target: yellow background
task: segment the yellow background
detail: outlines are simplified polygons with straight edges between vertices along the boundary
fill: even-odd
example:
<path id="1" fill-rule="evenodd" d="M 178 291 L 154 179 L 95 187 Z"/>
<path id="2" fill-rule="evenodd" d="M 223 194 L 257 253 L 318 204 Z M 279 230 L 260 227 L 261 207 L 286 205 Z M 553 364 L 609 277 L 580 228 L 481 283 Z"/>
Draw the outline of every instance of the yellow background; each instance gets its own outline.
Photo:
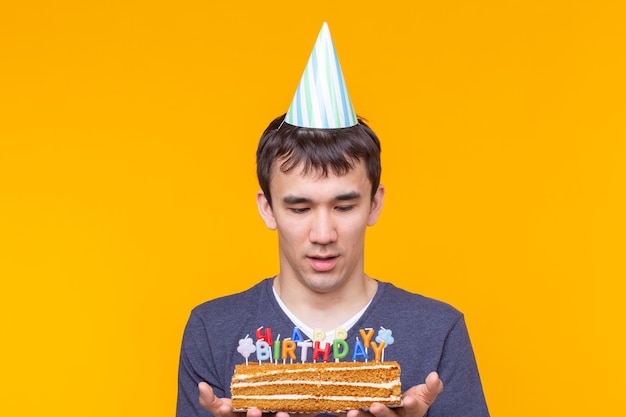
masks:
<path id="1" fill-rule="evenodd" d="M 322 22 L 328 21 L 355 107 L 381 136 L 387 198 L 381 221 L 368 232 L 367 270 L 371 275 L 455 305 L 465 312 L 489 404 L 493 416 L 542 416 L 625 415 L 623 342 L 626 126 L 626 15 L 621 1 L 466 1 L 430 2 L 357 1 L 282 2 L 1 0 L 0 19 L 0 416 L 171 416 L 174 412 L 180 337 L 190 309 L 204 300 L 244 289 L 277 271 L 276 236 L 265 229 L 255 210 L 254 152 L 259 135 L 273 117 L 286 111 Z"/>

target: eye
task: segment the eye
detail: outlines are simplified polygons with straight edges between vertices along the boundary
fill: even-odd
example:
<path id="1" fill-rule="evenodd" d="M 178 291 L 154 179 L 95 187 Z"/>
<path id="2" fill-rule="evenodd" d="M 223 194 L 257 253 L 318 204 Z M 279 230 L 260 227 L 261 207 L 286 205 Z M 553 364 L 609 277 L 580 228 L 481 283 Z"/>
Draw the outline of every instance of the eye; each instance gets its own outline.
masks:
<path id="1" fill-rule="evenodd" d="M 289 208 L 288 210 L 296 214 L 300 214 L 304 213 L 310 209 L 308 208 Z"/>
<path id="2" fill-rule="evenodd" d="M 352 205 L 344 205 L 342 206 L 337 206 L 336 209 L 337 211 L 342 212 L 347 212 L 351 210 L 356 206 Z"/>

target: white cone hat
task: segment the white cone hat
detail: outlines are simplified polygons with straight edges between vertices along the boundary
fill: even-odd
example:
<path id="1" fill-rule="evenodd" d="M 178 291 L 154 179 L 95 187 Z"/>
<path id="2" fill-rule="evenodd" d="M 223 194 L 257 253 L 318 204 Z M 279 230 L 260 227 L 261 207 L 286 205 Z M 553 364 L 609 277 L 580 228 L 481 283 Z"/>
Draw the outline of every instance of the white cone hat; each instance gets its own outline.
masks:
<path id="1" fill-rule="evenodd" d="M 287 114 L 285 118 L 285 122 L 294 126 L 325 129 L 342 128 L 353 126 L 358 123 L 346 86 L 327 23 L 324 22 Z"/>

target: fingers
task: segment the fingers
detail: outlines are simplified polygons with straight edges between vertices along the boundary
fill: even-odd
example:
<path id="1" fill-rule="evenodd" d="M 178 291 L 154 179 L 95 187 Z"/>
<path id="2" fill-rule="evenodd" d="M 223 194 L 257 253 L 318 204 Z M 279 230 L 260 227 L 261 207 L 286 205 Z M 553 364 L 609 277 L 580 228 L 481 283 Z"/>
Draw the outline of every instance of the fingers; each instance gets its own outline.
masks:
<path id="1" fill-rule="evenodd" d="M 369 408 L 369 412 L 376 417 L 398 417 L 397 409 L 392 409 L 383 404 L 379 403 L 373 403 Z"/>
<path id="2" fill-rule="evenodd" d="M 246 417 L 260 417 L 262 416 L 262 412 L 258 409 L 248 409 L 246 413 Z"/>
<path id="3" fill-rule="evenodd" d="M 359 410 L 351 410 L 347 412 L 346 417 L 365 417 L 366 415 L 367 414 Z"/>
<path id="4" fill-rule="evenodd" d="M 230 399 L 222 399 L 217 397 L 214 393 L 210 385 L 205 382 L 201 382 L 198 384 L 199 394 L 199 401 L 202 407 L 215 416 L 224 417 L 233 416 L 232 408 Z M 256 416 L 249 416 L 252 417 L 258 417 Z"/>

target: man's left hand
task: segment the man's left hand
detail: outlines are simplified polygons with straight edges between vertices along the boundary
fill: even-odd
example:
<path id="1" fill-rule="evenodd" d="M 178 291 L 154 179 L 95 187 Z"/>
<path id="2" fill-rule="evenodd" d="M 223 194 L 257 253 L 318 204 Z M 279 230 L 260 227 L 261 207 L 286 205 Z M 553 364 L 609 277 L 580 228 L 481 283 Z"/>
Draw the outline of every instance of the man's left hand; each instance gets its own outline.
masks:
<path id="1" fill-rule="evenodd" d="M 443 390 L 443 383 L 436 372 L 431 372 L 426 378 L 425 383 L 412 387 L 405 392 L 402 397 L 403 407 L 391 408 L 379 403 L 375 403 L 371 405 L 368 412 L 360 410 L 352 410 L 347 413 L 347 417 L 372 417 L 372 415 L 376 417 L 423 417 L 437 397 Z"/>

